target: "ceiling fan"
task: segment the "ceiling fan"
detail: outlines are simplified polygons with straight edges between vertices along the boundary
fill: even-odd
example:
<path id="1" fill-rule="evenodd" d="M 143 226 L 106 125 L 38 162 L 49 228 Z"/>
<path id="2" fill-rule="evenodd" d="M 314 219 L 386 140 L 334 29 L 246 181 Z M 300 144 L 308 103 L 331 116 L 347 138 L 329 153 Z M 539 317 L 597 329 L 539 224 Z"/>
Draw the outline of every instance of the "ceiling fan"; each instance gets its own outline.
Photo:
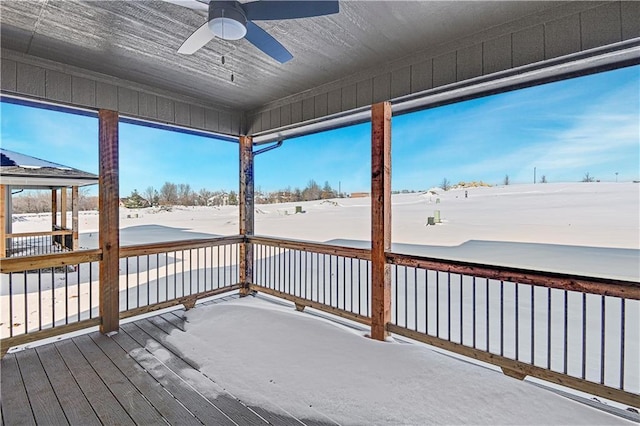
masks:
<path id="1" fill-rule="evenodd" d="M 177 52 L 183 54 L 193 54 L 211 40 L 216 37 L 226 40 L 238 40 L 244 38 L 265 53 L 280 63 L 284 63 L 293 58 L 292 54 L 279 42 L 272 36 L 252 21 L 257 20 L 279 20 L 303 18 L 327 15 L 339 12 L 339 4 L 337 0 L 324 0 L 318 1 L 306 0 L 265 0 L 242 3 L 238 1 L 220 1 L 212 0 L 208 3 L 196 0 L 164 0 L 197 10 L 208 10 L 208 20 L 185 40 Z"/>

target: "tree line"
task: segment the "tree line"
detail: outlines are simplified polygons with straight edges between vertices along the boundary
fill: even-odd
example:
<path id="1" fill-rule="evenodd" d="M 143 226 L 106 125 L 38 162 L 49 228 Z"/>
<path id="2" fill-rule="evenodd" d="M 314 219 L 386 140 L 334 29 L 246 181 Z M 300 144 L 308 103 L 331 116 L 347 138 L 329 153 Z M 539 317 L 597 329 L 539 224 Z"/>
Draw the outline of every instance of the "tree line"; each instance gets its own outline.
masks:
<path id="1" fill-rule="evenodd" d="M 13 213 L 21 214 L 28 213 L 51 213 L 51 191 L 28 190 L 28 191 L 13 192 L 12 197 L 12 209 Z M 89 195 L 89 189 L 83 188 L 79 188 L 78 195 L 78 207 L 81 211 L 98 209 L 98 197 Z M 67 203 L 66 210 L 71 212 L 71 196 L 67 196 Z M 60 206 L 61 198 L 59 193 L 57 199 L 58 206 Z"/>
<path id="2" fill-rule="evenodd" d="M 160 189 L 150 186 L 141 192 L 136 189 L 127 197 L 122 200 L 123 207 L 132 208 L 142 208 L 146 207 L 179 205 L 184 206 L 205 206 L 238 205 L 238 194 L 234 191 L 219 190 L 215 191 L 204 188 L 197 191 L 191 188 L 190 184 L 165 182 Z M 334 198 L 342 196 L 327 182 L 322 187 L 315 180 L 310 180 L 305 188 L 301 189 L 297 187 L 293 188 L 289 187 L 276 191 L 264 192 L 258 187 L 254 192 L 254 199 L 257 204 L 306 201 Z"/>

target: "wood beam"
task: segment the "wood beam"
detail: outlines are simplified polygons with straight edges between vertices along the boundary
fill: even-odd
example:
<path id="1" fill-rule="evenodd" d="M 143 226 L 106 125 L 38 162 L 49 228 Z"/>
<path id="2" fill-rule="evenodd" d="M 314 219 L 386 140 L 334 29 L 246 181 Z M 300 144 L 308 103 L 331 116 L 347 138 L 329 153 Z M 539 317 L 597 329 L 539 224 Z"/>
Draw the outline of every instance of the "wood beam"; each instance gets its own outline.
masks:
<path id="1" fill-rule="evenodd" d="M 239 202 L 239 230 L 241 237 L 254 235 L 254 159 L 252 138 L 248 136 L 241 136 L 239 140 L 240 153 Z M 253 283 L 253 245 L 248 241 L 240 244 L 240 283 L 241 287 L 240 292 L 240 296 L 246 296 L 250 293 L 249 285 Z"/>
<path id="2" fill-rule="evenodd" d="M 52 193 L 51 201 L 52 223 L 52 230 L 55 230 L 58 222 L 57 221 L 57 213 L 58 209 L 57 202 L 57 190 L 53 188 Z"/>
<path id="3" fill-rule="evenodd" d="M 7 253 L 7 241 L 6 237 L 7 229 L 7 220 L 9 215 L 7 211 L 8 199 L 11 195 L 9 193 L 7 196 L 7 186 L 0 184 L 0 250 L 0 258 L 5 258 Z"/>
<path id="4" fill-rule="evenodd" d="M 78 186 L 73 186 L 72 189 L 72 244 L 72 250 L 77 251 L 79 248 L 79 190 Z"/>
<path id="5" fill-rule="evenodd" d="M 387 325 L 390 321 L 391 313 L 391 297 L 390 268 L 386 260 L 386 251 L 391 250 L 391 105 L 388 101 L 372 105 L 372 139 L 371 143 L 372 151 L 371 230 L 372 248 L 371 252 L 372 266 L 372 280 L 371 305 L 372 309 L 371 338 L 378 340 L 384 340 L 388 336 Z"/>
<path id="6" fill-rule="evenodd" d="M 118 123 L 118 113 L 110 110 L 99 110 L 99 121 L 99 244 L 102 251 L 102 260 L 100 264 L 100 295 L 99 299 L 101 320 L 100 331 L 106 333 L 117 331 L 119 327 L 119 167 L 118 148 L 119 144 Z"/>
<path id="7" fill-rule="evenodd" d="M 60 204 L 61 218 L 60 225 L 63 229 L 67 229 L 67 199 L 68 191 L 66 187 L 63 187 L 60 189 L 61 193 L 61 199 Z"/>

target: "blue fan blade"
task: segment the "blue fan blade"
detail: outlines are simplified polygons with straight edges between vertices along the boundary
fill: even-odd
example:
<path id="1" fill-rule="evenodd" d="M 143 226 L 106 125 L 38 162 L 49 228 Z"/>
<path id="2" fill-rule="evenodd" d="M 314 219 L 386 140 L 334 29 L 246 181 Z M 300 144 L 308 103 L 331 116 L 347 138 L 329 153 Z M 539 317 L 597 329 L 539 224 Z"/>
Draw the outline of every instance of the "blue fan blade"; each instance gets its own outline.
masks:
<path id="1" fill-rule="evenodd" d="M 290 52 L 274 38 L 264 30 L 252 22 L 247 20 L 247 33 L 245 38 L 259 49 L 279 62 L 284 63 L 293 58 Z"/>
<path id="2" fill-rule="evenodd" d="M 320 16 L 339 13 L 339 1 L 315 1 L 263 0 L 243 4 L 242 6 L 248 20 L 281 20 Z"/>

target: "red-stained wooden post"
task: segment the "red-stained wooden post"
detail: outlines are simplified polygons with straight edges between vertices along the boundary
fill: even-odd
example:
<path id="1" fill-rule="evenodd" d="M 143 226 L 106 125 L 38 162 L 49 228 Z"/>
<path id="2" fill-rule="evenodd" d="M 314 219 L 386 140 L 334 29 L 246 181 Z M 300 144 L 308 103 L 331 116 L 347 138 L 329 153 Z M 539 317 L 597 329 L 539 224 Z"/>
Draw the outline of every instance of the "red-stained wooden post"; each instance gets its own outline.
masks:
<path id="1" fill-rule="evenodd" d="M 239 204 L 239 231 L 242 236 L 250 236 L 254 234 L 254 159 L 252 138 L 248 136 L 241 136 L 239 140 L 240 149 Z M 239 292 L 241 297 L 245 296 L 249 294 L 249 285 L 253 283 L 253 245 L 250 243 L 240 243 L 240 274 L 239 279 L 241 287 Z"/>
<path id="2" fill-rule="evenodd" d="M 119 157 L 118 113 L 110 110 L 99 110 L 99 244 L 102 250 L 102 260 L 100 264 L 100 287 L 99 296 L 101 322 L 100 331 L 106 333 L 117 331 L 119 327 Z"/>
<path id="3" fill-rule="evenodd" d="M 372 247 L 371 251 L 372 267 L 372 284 L 371 303 L 372 309 L 371 338 L 378 340 L 384 340 L 388 334 L 386 327 L 390 321 L 391 313 L 391 298 L 390 267 L 387 263 L 385 252 L 391 249 L 391 105 L 388 101 L 372 105 L 372 180 L 371 205 Z"/>

